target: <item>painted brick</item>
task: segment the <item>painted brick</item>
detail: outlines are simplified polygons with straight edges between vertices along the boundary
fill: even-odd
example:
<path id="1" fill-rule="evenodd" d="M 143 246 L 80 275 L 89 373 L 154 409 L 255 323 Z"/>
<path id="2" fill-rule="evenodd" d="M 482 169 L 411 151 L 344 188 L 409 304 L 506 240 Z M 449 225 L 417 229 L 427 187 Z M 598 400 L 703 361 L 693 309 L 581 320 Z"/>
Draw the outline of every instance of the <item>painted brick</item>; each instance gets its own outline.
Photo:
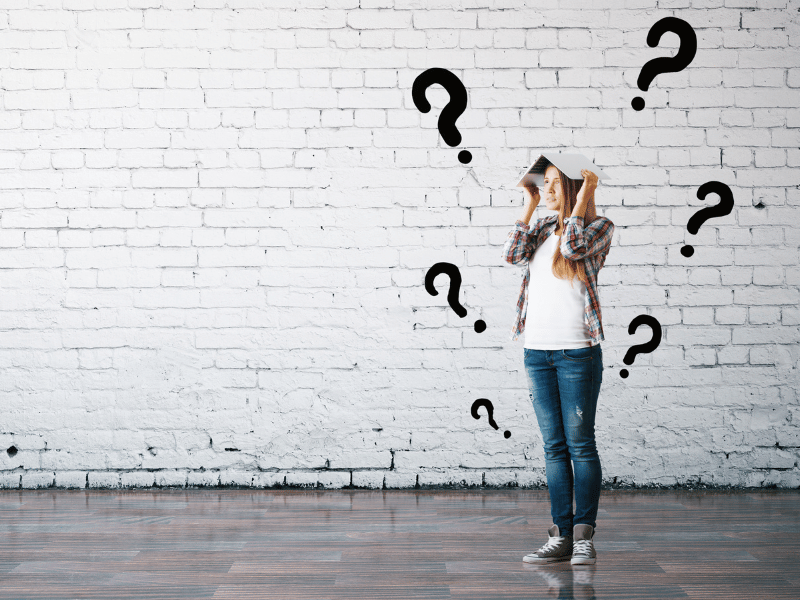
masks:
<path id="1" fill-rule="evenodd" d="M 354 487 L 361 488 L 379 489 L 383 487 L 384 477 L 385 475 L 383 471 L 353 471 L 352 476 L 352 483 Z"/>
<path id="2" fill-rule="evenodd" d="M 122 487 L 128 487 L 132 488 L 139 487 L 153 487 L 155 480 L 154 472 L 140 471 L 131 472 L 123 473 L 120 478 L 120 483 Z"/>
<path id="3" fill-rule="evenodd" d="M 57 471 L 55 474 L 55 487 L 64 488 L 85 488 L 87 485 L 87 473 L 80 471 Z"/>
<path id="4" fill-rule="evenodd" d="M 0 471 L 0 489 L 15 489 L 21 486 L 22 473 L 18 472 L 6 471 Z"/>
<path id="5" fill-rule="evenodd" d="M 116 488 L 120 487 L 120 478 L 121 474 L 117 472 L 90 471 L 88 475 L 88 487 L 93 488 Z"/>

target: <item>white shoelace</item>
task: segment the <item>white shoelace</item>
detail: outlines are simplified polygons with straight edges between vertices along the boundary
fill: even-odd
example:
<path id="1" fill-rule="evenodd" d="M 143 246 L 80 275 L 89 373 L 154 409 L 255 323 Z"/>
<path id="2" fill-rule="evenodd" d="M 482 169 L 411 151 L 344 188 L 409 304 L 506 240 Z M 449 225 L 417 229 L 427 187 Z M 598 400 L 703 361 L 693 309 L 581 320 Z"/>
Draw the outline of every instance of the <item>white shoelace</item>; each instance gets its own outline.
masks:
<path id="1" fill-rule="evenodd" d="M 573 554 L 577 554 L 589 556 L 591 555 L 591 551 L 593 547 L 591 540 L 581 539 L 583 540 L 575 540 L 573 543 Z"/>
<path id="2" fill-rule="evenodd" d="M 561 544 L 565 537 L 549 537 L 548 542 L 540 548 L 537 552 L 546 553 L 557 548 L 559 544 Z"/>

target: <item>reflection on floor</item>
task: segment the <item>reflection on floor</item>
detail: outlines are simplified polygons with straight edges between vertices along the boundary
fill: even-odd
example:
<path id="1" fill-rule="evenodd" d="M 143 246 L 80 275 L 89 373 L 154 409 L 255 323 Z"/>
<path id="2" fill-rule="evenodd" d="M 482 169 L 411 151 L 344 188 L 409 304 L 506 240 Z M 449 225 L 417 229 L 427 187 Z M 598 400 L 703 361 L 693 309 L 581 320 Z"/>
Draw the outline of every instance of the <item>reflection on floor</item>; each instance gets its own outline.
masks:
<path id="1" fill-rule="evenodd" d="M 333 490 L 163 490 L 126 491 L 0 490 L 0 598 L 202 598 L 314 600 L 397 599 L 626 599 L 672 598 L 741 600 L 800 598 L 800 499 L 799 491 L 603 491 L 595 538 L 598 560 L 593 567 L 572 567 L 568 562 L 542 566 L 524 564 L 521 558 L 545 543 L 550 520 L 547 490 L 389 491 Z"/>

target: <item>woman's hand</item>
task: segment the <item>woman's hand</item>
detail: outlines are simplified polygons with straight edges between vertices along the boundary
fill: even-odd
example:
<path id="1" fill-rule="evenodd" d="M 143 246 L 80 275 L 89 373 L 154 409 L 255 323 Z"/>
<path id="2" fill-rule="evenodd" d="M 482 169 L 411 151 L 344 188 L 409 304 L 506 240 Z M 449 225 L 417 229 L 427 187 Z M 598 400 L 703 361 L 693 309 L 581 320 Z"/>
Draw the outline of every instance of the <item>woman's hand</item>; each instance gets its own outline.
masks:
<path id="1" fill-rule="evenodd" d="M 584 178 L 583 184 L 578 193 L 575 205 L 571 216 L 576 217 L 576 216 L 584 218 L 587 207 L 590 203 L 594 205 L 594 193 L 598 184 L 598 176 L 594 173 L 586 169 L 582 169 L 581 173 Z"/>
<path id="2" fill-rule="evenodd" d="M 535 209 L 538 205 L 540 201 L 540 195 L 538 187 L 532 183 L 526 183 L 522 185 L 525 192 L 526 200 L 523 215 L 520 220 L 521 220 L 527 225 L 530 221 Z"/>
<path id="3" fill-rule="evenodd" d="M 523 187 L 525 191 L 526 199 L 526 205 L 525 207 L 531 214 L 538 205 L 540 201 L 540 195 L 538 186 L 534 184 L 530 183 L 526 183 Z"/>
<path id="4" fill-rule="evenodd" d="M 584 179 L 582 186 L 579 191 L 578 196 L 579 200 L 581 197 L 592 198 L 599 182 L 598 176 L 590 170 L 582 169 L 581 173 Z"/>

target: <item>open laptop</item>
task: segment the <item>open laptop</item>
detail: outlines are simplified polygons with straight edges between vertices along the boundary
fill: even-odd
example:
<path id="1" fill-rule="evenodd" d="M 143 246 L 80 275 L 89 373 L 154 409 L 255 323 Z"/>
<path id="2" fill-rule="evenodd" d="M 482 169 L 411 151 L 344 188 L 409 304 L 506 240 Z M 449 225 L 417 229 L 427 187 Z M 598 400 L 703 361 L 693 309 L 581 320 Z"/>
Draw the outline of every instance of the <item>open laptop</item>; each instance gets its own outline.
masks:
<path id="1" fill-rule="evenodd" d="M 547 152 L 540 155 L 524 172 L 514 187 L 521 187 L 529 182 L 541 187 L 544 183 L 544 173 L 549 164 L 553 164 L 563 172 L 568 178 L 582 180 L 581 169 L 587 169 L 596 174 L 600 180 L 611 178 L 583 154 L 573 153 Z"/>

